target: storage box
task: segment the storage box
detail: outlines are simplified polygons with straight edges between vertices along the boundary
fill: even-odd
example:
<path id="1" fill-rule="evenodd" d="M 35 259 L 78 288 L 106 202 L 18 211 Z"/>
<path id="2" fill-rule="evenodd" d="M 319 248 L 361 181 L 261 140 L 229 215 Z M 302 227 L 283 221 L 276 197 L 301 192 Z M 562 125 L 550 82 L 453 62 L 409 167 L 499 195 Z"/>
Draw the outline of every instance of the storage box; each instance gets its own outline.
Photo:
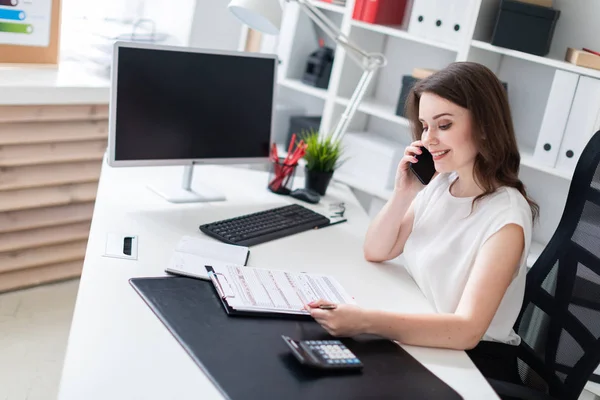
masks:
<path id="1" fill-rule="evenodd" d="M 407 4 L 407 0 L 356 0 L 353 12 L 353 19 L 373 24 L 392 25 L 401 25 L 403 21 Z"/>
<path id="2" fill-rule="evenodd" d="M 306 110 L 302 107 L 290 104 L 277 103 L 275 106 L 273 122 L 273 133 L 272 142 L 277 144 L 286 145 L 289 141 L 290 122 L 292 117 L 302 115 L 306 113 Z"/>
<path id="3" fill-rule="evenodd" d="M 293 133 L 295 133 L 300 141 L 303 131 L 307 132 L 312 129 L 316 131 L 320 130 L 321 120 L 321 116 L 303 116 L 295 116 L 290 118 L 290 124 L 287 138 L 285 144 L 286 148 L 288 147 Z"/>
<path id="4" fill-rule="evenodd" d="M 517 0 L 524 3 L 527 3 L 536 5 L 550 8 L 553 7 L 553 0 Z"/>
<path id="5" fill-rule="evenodd" d="M 546 56 L 549 52 L 551 43 L 557 21 L 560 15 L 560 10 L 525 3 L 513 0 L 503 0 L 501 4 L 499 13 L 493 33 L 492 44 L 498 46 L 525 52 L 541 56 Z"/>
<path id="6" fill-rule="evenodd" d="M 405 107 L 408 96 L 412 88 L 420 79 L 414 77 L 409 75 L 402 76 L 402 83 L 401 90 L 398 102 L 397 101 L 396 115 L 403 117 L 405 117 Z"/>
<path id="7" fill-rule="evenodd" d="M 593 69 L 600 70 L 600 56 L 586 51 L 570 48 L 568 48 L 565 58 L 567 62 L 580 66 Z"/>
<path id="8" fill-rule="evenodd" d="M 342 139 L 344 154 L 342 157 L 345 161 L 336 172 L 337 173 L 349 176 L 358 181 L 365 182 L 365 185 L 380 190 L 393 188 L 397 167 L 405 148 L 399 143 L 381 136 L 374 133 L 358 132 L 347 132 Z"/>

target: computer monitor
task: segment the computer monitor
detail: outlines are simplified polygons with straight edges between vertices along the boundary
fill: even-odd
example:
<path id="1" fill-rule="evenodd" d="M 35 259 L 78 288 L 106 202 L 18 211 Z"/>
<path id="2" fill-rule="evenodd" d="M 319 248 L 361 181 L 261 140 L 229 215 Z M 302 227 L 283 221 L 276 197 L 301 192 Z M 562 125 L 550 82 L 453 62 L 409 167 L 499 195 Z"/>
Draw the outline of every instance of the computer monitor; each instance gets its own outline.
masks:
<path id="1" fill-rule="evenodd" d="M 114 47 L 109 118 L 109 165 L 114 167 L 183 165 L 184 169 L 182 184 L 171 182 L 156 182 L 151 188 L 172 202 L 188 202 L 224 200 L 223 196 L 204 186 L 191 189 L 193 164 L 224 164 L 264 162 L 268 161 L 272 132 L 277 60 L 275 55 L 221 51 L 128 42 L 116 42 Z"/>

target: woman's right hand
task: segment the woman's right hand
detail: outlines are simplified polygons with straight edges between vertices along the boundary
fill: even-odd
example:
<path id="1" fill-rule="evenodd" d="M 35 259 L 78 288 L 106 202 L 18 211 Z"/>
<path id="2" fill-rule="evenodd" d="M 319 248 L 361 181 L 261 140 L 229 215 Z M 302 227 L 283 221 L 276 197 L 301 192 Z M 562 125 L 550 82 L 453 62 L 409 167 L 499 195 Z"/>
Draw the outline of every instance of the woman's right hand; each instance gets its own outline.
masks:
<path id="1" fill-rule="evenodd" d="M 416 156 L 421 154 L 422 150 L 419 148 L 423 145 L 421 141 L 415 141 L 405 148 L 404 155 L 399 164 L 396 173 L 395 188 L 396 192 L 404 193 L 409 192 L 415 193 L 421 190 L 424 186 L 409 168 L 410 164 L 414 164 L 418 162 Z"/>

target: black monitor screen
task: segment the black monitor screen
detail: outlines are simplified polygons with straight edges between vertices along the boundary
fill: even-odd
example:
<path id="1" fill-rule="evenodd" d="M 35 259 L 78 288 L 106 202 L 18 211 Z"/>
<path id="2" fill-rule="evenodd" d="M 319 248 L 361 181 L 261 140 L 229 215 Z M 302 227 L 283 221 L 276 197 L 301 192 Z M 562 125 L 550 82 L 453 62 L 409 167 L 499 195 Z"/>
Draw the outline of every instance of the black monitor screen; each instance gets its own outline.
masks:
<path id="1" fill-rule="evenodd" d="M 120 47 L 118 55 L 115 132 L 115 161 L 146 160 L 201 159 L 236 158 L 259 158 L 268 157 L 272 118 L 275 64 L 275 59 L 234 55 L 223 55 L 182 51 L 130 48 Z"/>

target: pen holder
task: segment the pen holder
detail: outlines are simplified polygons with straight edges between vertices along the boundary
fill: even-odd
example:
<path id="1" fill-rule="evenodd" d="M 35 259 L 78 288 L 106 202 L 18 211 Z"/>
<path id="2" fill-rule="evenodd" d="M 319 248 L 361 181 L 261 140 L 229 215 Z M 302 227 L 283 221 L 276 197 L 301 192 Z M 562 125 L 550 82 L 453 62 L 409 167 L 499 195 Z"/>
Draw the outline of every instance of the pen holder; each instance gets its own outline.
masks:
<path id="1" fill-rule="evenodd" d="M 275 193 L 288 195 L 292 190 L 297 163 L 292 165 L 284 163 L 285 158 L 279 158 L 277 162 L 271 161 L 268 184 L 268 189 Z"/>

